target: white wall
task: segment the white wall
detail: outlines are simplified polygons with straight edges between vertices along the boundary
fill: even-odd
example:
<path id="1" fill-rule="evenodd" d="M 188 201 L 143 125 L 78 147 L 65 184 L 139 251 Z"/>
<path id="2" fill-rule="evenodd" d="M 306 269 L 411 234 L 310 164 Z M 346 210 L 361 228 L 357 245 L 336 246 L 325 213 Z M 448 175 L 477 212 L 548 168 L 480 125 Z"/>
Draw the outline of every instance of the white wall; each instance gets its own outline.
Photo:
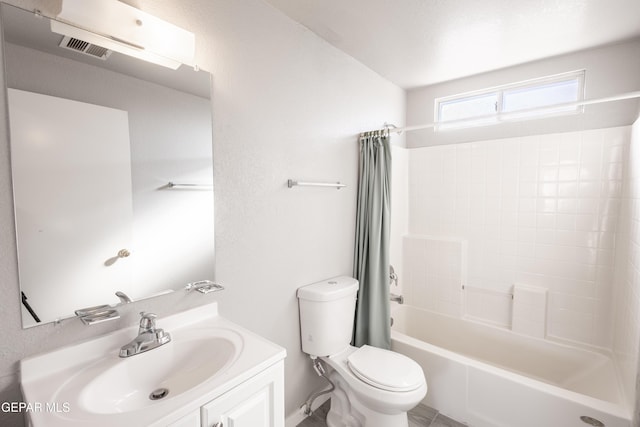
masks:
<path id="1" fill-rule="evenodd" d="M 549 290 L 546 335 L 609 348 L 612 344 L 614 244 L 622 189 L 624 150 L 629 147 L 629 126 L 615 128 L 495 140 L 409 150 L 409 235 L 430 236 L 431 246 L 443 239 L 459 239 L 468 243 L 468 258 L 464 261 L 459 243 L 450 248 L 451 256 L 434 263 L 441 266 L 452 265 L 459 270 L 466 265 L 466 274 L 433 274 L 425 281 L 428 269 L 427 254 L 419 245 L 409 242 L 405 254 L 409 263 L 407 296 L 409 301 L 419 305 L 439 294 L 443 301 L 427 307 L 453 315 L 465 315 L 507 327 L 511 325 L 511 292 L 514 284 L 539 286 Z M 467 289 L 464 295 L 459 290 L 461 281 L 466 281 Z M 443 256 L 444 248 L 435 248 L 433 252 Z"/>
<path id="2" fill-rule="evenodd" d="M 352 273 L 358 147 L 356 133 L 380 127 L 385 121 L 404 123 L 405 92 L 260 1 L 194 0 L 167 3 L 148 0 L 132 2 L 138 7 L 194 32 L 197 39 L 197 60 L 201 68 L 213 72 L 216 279 L 227 287 L 225 292 L 212 296 L 172 295 L 133 305 L 118 323 L 89 330 L 73 322 L 21 330 L 20 324 L 13 221 L 5 121 L 0 122 L 0 236 L 0 288 L 3 294 L 0 381 L 0 394 L 3 400 L 18 400 L 17 359 L 133 323 L 140 308 L 161 315 L 219 298 L 222 314 L 287 348 L 286 365 L 286 414 L 296 413 L 308 394 L 322 383 L 316 379 L 307 357 L 300 351 L 298 310 L 295 294 L 297 287 L 331 276 Z M 340 190 L 300 188 L 286 189 L 287 178 L 346 182 L 348 188 Z M 58 2 L 14 0 L 10 3 L 39 8 L 45 13 L 55 13 Z M 18 425 L 20 418 L 0 413 L 0 424 Z"/>
<path id="3" fill-rule="evenodd" d="M 214 10 L 219 53 L 214 64 L 214 158 L 216 221 L 216 278 L 228 287 L 221 300 L 221 313 L 286 347 L 288 352 L 285 370 L 287 414 L 295 412 L 314 388 L 324 385 L 311 372 L 309 358 L 300 352 L 298 309 L 295 293 L 298 287 L 335 275 L 352 274 L 358 157 L 357 132 L 379 127 L 387 120 L 403 120 L 404 92 L 319 39 L 314 34 L 259 2 L 220 2 Z M 339 181 L 348 185 L 343 189 L 286 188 L 287 178 L 326 181 Z"/>
<path id="4" fill-rule="evenodd" d="M 616 236 L 615 300 L 614 298 L 615 315 L 613 349 L 619 363 L 625 393 L 631 406 L 634 401 L 638 363 L 640 332 L 640 146 L 640 117 L 631 128 L 631 143 L 625 153 L 625 157 L 627 162 L 623 179 L 623 186 L 620 215 Z"/>
<path id="5" fill-rule="evenodd" d="M 463 93 L 581 69 L 586 69 L 585 86 L 585 99 L 595 99 L 638 90 L 640 86 L 640 38 L 621 43 L 550 58 L 409 91 L 407 99 L 407 125 L 418 125 L 434 122 L 434 102 L 435 98 Z M 409 148 L 530 135 L 545 134 L 628 125 L 634 121 L 637 116 L 639 101 L 635 99 L 601 106 L 588 106 L 583 114 L 511 123 L 503 123 L 499 126 L 489 126 L 458 130 L 454 132 L 435 132 L 431 129 L 411 132 L 407 135 L 407 144 Z"/>

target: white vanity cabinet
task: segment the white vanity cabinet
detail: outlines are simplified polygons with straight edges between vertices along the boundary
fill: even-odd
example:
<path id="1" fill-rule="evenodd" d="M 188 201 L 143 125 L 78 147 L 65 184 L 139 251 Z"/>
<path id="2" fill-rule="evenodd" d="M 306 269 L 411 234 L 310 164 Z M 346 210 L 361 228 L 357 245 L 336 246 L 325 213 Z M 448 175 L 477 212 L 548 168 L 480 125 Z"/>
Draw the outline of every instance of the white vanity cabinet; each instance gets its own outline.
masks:
<path id="1" fill-rule="evenodd" d="M 201 407 L 200 411 L 194 412 L 169 425 L 169 427 L 284 427 L 284 375 L 283 360 L 262 372 L 228 391 Z"/>
<path id="2" fill-rule="evenodd" d="M 175 422 L 169 424 L 167 427 L 200 427 L 200 412 L 196 410 L 196 411 L 182 418 Z"/>
<path id="3" fill-rule="evenodd" d="M 34 411 L 28 413 L 34 427 L 66 427 L 70 425 L 100 427 L 128 426 L 164 427 L 284 427 L 284 369 L 285 349 L 219 316 L 214 302 L 160 319 L 161 326 L 171 333 L 172 341 L 155 349 L 127 358 L 118 357 L 119 348 L 138 332 L 137 325 L 122 329 L 94 339 L 21 360 L 21 384 L 25 402 L 67 402 L 71 410 L 65 413 Z M 156 389 L 159 384 L 176 393 L 163 401 L 151 402 L 144 391 Z"/>
<path id="4" fill-rule="evenodd" d="M 201 412 L 201 427 L 284 427 L 284 372 L 283 361 L 280 362 L 245 382 L 225 393 L 211 402 L 203 406 Z"/>

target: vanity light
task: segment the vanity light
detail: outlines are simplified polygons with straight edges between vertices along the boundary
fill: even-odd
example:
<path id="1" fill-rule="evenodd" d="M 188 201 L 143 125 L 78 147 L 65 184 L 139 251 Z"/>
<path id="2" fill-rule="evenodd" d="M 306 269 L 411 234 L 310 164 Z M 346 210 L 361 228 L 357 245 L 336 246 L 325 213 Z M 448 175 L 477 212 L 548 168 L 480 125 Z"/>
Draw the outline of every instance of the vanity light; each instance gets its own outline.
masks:
<path id="1" fill-rule="evenodd" d="M 182 64 L 194 65 L 195 41 L 194 34 L 133 7 L 115 0 L 62 0 L 62 11 L 51 22 L 51 30 L 56 33 L 74 38 L 169 68 L 176 69 Z"/>

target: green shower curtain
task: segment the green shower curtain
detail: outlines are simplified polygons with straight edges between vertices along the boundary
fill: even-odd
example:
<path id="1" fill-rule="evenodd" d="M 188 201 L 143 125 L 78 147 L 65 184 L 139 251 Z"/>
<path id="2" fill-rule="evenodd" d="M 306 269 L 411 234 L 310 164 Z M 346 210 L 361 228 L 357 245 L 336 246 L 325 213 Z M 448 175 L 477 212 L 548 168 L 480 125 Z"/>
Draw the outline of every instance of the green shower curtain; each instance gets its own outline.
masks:
<path id="1" fill-rule="evenodd" d="M 368 132 L 360 137 L 360 155 L 354 265 L 354 277 L 359 280 L 359 287 L 355 321 L 353 344 L 358 347 L 366 344 L 385 349 L 390 349 L 389 275 L 390 194 L 391 158 L 389 136 L 387 131 Z"/>

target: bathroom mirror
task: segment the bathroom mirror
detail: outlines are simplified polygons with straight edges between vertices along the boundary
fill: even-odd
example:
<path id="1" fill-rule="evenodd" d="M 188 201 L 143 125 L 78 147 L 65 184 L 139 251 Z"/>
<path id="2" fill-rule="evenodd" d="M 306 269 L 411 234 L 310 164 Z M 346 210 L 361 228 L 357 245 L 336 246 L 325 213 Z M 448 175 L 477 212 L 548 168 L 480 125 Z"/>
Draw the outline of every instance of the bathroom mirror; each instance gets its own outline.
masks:
<path id="1" fill-rule="evenodd" d="M 184 65 L 173 70 L 112 52 L 102 59 L 60 46 L 63 36 L 51 32 L 49 19 L 2 3 L 1 8 L 9 115 L 11 154 L 23 328 L 74 316 L 75 310 L 103 304 L 119 304 L 118 291 L 135 300 L 181 289 L 188 283 L 213 278 L 214 258 L 212 140 L 209 74 Z"/>

